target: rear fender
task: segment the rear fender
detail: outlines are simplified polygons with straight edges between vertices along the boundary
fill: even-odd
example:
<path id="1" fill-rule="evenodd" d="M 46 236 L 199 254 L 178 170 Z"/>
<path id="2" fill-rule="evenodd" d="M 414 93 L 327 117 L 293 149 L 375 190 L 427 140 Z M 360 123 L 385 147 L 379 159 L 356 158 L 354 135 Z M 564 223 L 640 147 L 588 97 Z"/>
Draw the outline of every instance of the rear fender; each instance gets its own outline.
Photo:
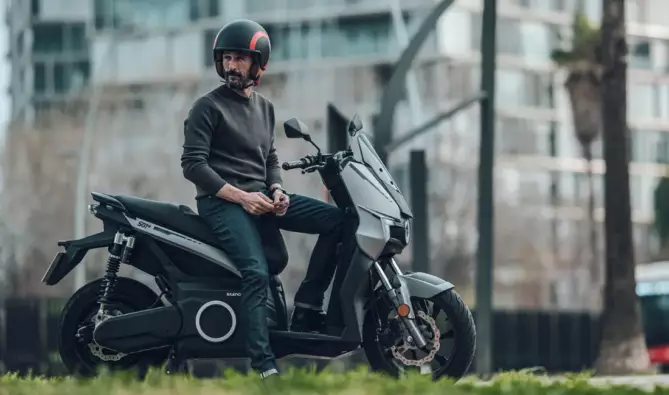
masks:
<path id="1" fill-rule="evenodd" d="M 58 245 L 65 248 L 64 252 L 58 252 L 51 263 L 43 277 L 42 282 L 49 286 L 56 285 L 76 267 L 83 259 L 89 250 L 110 246 L 113 242 L 116 231 L 104 231 L 76 240 L 59 241 Z"/>

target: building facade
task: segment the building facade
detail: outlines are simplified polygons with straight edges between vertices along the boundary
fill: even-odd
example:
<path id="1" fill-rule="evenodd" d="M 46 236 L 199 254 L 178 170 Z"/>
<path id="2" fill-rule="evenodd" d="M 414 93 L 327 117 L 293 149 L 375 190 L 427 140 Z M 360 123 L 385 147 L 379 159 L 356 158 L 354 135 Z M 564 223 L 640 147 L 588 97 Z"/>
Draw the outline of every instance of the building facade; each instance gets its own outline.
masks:
<path id="1" fill-rule="evenodd" d="M 191 84 L 193 95 L 206 91 L 217 83 L 210 50 L 215 34 L 225 22 L 244 16 L 264 24 L 272 38 L 273 50 L 270 67 L 259 88 L 276 103 L 278 119 L 298 116 L 313 128 L 314 137 L 324 143 L 323 124 L 327 102 L 333 102 L 348 115 L 357 111 L 368 126 L 378 109 L 379 101 L 401 47 L 401 17 L 412 34 L 437 0 L 394 1 L 378 0 L 36 0 L 10 2 L 13 118 L 27 120 L 34 111 L 57 101 L 90 79 L 105 91 L 126 92 L 140 103 L 161 87 Z M 569 32 L 574 10 L 581 10 L 596 23 L 601 17 L 601 0 L 499 0 L 497 95 L 497 192 L 500 203 L 545 221 L 554 234 L 519 249 L 542 250 L 568 243 L 583 227 L 587 204 L 586 167 L 572 127 L 568 99 L 562 85 L 565 75 L 551 63 L 550 53 Z M 631 193 L 638 260 L 649 260 L 657 246 L 653 244 L 653 191 L 659 177 L 665 174 L 669 160 L 669 15 L 668 0 L 628 0 L 627 5 L 629 44 L 629 123 L 631 130 Z M 422 119 L 418 119 L 406 101 L 398 106 L 395 133 L 400 134 L 479 90 L 482 0 L 458 0 L 443 16 L 415 63 Z M 432 190 L 445 194 L 458 182 L 449 171 L 438 171 L 443 164 L 457 161 L 473 175 L 479 127 L 476 107 L 459 115 L 409 146 L 426 148 L 436 171 L 431 171 Z M 603 165 L 600 140 L 594 144 L 598 222 L 603 220 Z M 392 169 L 401 184 L 407 187 L 407 147 L 391 157 Z M 550 282 L 554 289 L 583 277 L 581 272 Z M 459 224 L 456 217 L 432 230 L 438 236 Z M 542 276 L 546 267 L 537 264 L 535 275 L 523 270 L 521 277 Z M 515 282 L 512 265 L 505 276 Z M 401 12 L 393 12 L 393 5 L 401 4 Z M 565 290 L 553 292 L 564 296 L 573 292 Z M 556 297 L 541 293 L 542 301 Z M 558 255 L 575 254 L 562 248 Z M 444 136 L 458 136 L 457 142 Z M 501 305 L 516 302 L 500 300 Z"/>
<path id="2" fill-rule="evenodd" d="M 11 65 L 11 75 L 9 88 L 11 101 L 11 119 L 23 123 L 31 123 L 36 111 L 58 105 L 67 100 L 70 94 L 78 92 L 86 85 L 90 76 L 90 42 L 88 38 L 88 20 L 92 10 L 92 3 L 88 0 L 8 0 L 6 16 L 10 42 L 8 55 Z"/>

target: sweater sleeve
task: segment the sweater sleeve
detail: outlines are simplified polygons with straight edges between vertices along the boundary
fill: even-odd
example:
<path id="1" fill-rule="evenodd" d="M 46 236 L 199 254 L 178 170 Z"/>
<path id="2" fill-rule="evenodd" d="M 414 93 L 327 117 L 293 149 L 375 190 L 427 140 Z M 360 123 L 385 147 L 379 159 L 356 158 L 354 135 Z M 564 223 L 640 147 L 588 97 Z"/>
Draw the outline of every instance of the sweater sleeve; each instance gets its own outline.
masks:
<path id="1" fill-rule="evenodd" d="M 271 142 L 269 153 L 266 162 L 267 172 L 266 183 L 268 187 L 274 184 L 282 184 L 281 168 L 280 168 L 278 155 L 274 144 L 275 140 L 275 121 L 274 108 L 272 104 L 270 104 L 269 107 Z"/>
<path id="2" fill-rule="evenodd" d="M 217 193 L 227 182 L 215 171 L 210 167 L 208 161 L 212 136 L 219 122 L 220 114 L 216 109 L 212 100 L 205 95 L 196 101 L 190 111 L 184 123 L 184 137 L 183 152 L 181 158 L 181 165 L 184 177 L 203 190 L 213 195 Z"/>

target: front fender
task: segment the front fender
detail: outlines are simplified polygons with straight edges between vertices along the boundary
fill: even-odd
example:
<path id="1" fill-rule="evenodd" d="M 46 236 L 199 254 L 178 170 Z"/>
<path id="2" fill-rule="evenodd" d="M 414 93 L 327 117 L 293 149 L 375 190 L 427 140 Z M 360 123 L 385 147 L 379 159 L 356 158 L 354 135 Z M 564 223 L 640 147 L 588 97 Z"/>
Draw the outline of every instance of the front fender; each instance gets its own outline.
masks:
<path id="1" fill-rule="evenodd" d="M 421 272 L 410 272 L 399 276 L 404 282 L 409 292 L 410 296 L 426 299 L 429 299 L 443 292 L 454 288 L 453 284 L 438 277 L 433 275 Z"/>

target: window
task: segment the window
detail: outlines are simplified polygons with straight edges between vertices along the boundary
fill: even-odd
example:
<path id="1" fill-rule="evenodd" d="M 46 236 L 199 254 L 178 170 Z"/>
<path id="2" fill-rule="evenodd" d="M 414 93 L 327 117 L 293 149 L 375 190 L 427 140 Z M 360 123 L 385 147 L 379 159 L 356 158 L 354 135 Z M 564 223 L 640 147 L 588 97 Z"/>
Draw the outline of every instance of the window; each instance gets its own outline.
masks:
<path id="1" fill-rule="evenodd" d="M 112 27 L 113 8 L 113 4 L 108 0 L 95 0 L 94 5 L 94 24 L 96 30 L 101 30 L 107 27 Z"/>
<path id="2" fill-rule="evenodd" d="M 523 70 L 512 70 L 498 69 L 496 81 L 497 85 L 498 103 L 503 107 L 511 107 L 524 106 L 549 108 L 551 103 L 549 89 L 551 82 L 550 75 L 546 73 Z"/>
<path id="3" fill-rule="evenodd" d="M 18 33 L 16 47 L 16 54 L 17 58 L 21 58 L 23 54 L 25 41 L 24 40 L 24 33 L 25 32 L 21 31 Z"/>
<path id="4" fill-rule="evenodd" d="M 204 59 L 203 59 L 205 67 L 213 67 L 214 63 L 212 52 L 212 48 L 218 32 L 218 30 L 210 29 L 205 31 L 203 35 L 204 55 Z"/>
<path id="5" fill-rule="evenodd" d="M 511 3 L 524 8 L 529 8 L 544 11 L 567 11 L 566 0 L 510 0 Z"/>
<path id="6" fill-rule="evenodd" d="M 644 4 L 646 0 L 629 0 L 625 2 L 626 18 L 628 22 L 644 23 L 646 20 L 646 8 Z"/>
<path id="7" fill-rule="evenodd" d="M 636 83 L 632 83 L 629 90 L 628 110 L 630 118 L 637 118 L 646 119 L 655 117 L 655 112 L 656 102 L 654 86 L 652 84 Z"/>
<path id="8" fill-rule="evenodd" d="M 87 48 L 87 41 L 85 29 L 85 25 L 82 23 L 74 23 L 66 25 L 65 36 L 66 50 L 75 51 L 85 51 Z"/>
<path id="9" fill-rule="evenodd" d="M 272 60 L 285 60 L 289 58 L 288 53 L 288 40 L 287 29 L 284 27 L 278 27 L 268 26 L 267 31 L 271 41 L 272 49 L 272 55 L 271 53 Z"/>
<path id="10" fill-rule="evenodd" d="M 522 45 L 523 39 L 520 29 L 520 24 L 518 20 L 509 19 L 509 18 L 500 17 L 497 26 L 497 35 L 498 39 L 497 44 L 497 49 L 499 53 L 506 54 L 521 55 L 523 51 Z M 482 16 L 479 13 L 479 27 Z"/>
<path id="11" fill-rule="evenodd" d="M 498 117 L 498 144 L 501 154 L 522 155 L 537 155 L 546 156 L 550 155 L 550 143 L 551 123 L 516 118 Z"/>
<path id="12" fill-rule="evenodd" d="M 82 89 L 90 77 L 90 64 L 88 61 L 66 62 L 62 61 L 48 63 L 40 62 L 36 62 L 34 68 L 34 88 L 36 93 L 41 94 L 48 94 L 52 93 L 65 94 Z"/>
<path id="13" fill-rule="evenodd" d="M 54 66 L 54 91 L 57 93 L 65 93 L 70 83 L 70 77 L 66 71 L 66 66 L 62 63 L 56 63 Z"/>
<path id="14" fill-rule="evenodd" d="M 473 95 L 478 90 L 480 75 L 480 69 L 469 65 L 453 64 L 447 64 L 446 89 L 448 99 L 461 99 Z"/>
<path id="15" fill-rule="evenodd" d="M 635 162 L 650 163 L 669 163 L 669 132 L 653 130 L 633 130 L 631 134 L 632 148 L 632 155 L 631 160 Z"/>
<path id="16" fill-rule="evenodd" d="M 574 177 L 575 192 L 574 199 L 574 203 L 577 204 L 587 202 L 590 193 L 588 175 L 586 172 L 580 172 L 578 173 L 573 173 Z M 593 188 L 595 199 L 595 203 L 596 207 L 600 207 L 603 205 L 604 179 L 602 174 L 592 174 L 593 180 Z"/>
<path id="17" fill-rule="evenodd" d="M 390 49 L 390 44 L 391 20 L 389 15 L 383 15 L 379 16 L 369 16 L 339 20 L 335 28 L 323 29 L 323 41 L 322 45 L 325 57 L 338 56 L 357 56 L 361 55 L 366 56 L 377 54 L 386 54 Z"/>
<path id="18" fill-rule="evenodd" d="M 32 17 L 37 18 L 39 18 L 40 10 L 40 0 L 31 0 L 31 13 Z"/>
<path id="19" fill-rule="evenodd" d="M 651 47 L 651 43 L 648 39 L 634 38 L 629 39 L 630 55 L 630 65 L 632 68 L 643 69 L 652 69 Z"/>
<path id="20" fill-rule="evenodd" d="M 669 2 L 665 0 L 645 0 L 647 9 L 647 23 L 657 25 L 666 26 L 667 22 L 667 15 L 669 15 Z"/>
<path id="21" fill-rule="evenodd" d="M 77 91 L 83 89 L 90 77 L 90 61 L 80 61 L 72 63 L 69 67 L 69 71 L 71 74 L 71 82 L 70 89 L 73 91 Z"/>
<path id="22" fill-rule="evenodd" d="M 97 29 L 112 28 L 130 31 L 137 30 L 141 31 L 150 29 L 182 26 L 189 23 L 194 7 L 189 0 L 96 0 L 94 5 L 95 25 Z M 198 8 L 197 13 L 201 12 L 203 8 Z"/>
<path id="23" fill-rule="evenodd" d="M 642 177 L 638 175 L 630 174 L 630 193 L 631 205 L 632 209 L 638 210 L 642 207 L 647 205 L 643 198 L 644 196 Z"/>
<path id="24" fill-rule="evenodd" d="M 46 92 L 47 88 L 47 84 L 46 67 L 43 62 L 35 62 L 34 67 L 34 91 L 38 94 L 42 94 Z"/>
<path id="25" fill-rule="evenodd" d="M 219 16 L 220 12 L 219 5 L 219 0 L 189 0 L 189 19 L 192 21 Z"/>
<path id="26" fill-rule="evenodd" d="M 657 163 L 669 164 L 669 132 L 665 131 L 659 132 L 659 143 L 657 146 L 657 155 L 656 159 Z"/>
<path id="27" fill-rule="evenodd" d="M 367 15 L 363 17 L 347 18 L 332 22 L 325 23 L 314 29 L 310 23 L 288 26 L 267 27 L 268 33 L 272 41 L 272 58 L 277 60 L 304 59 L 308 57 L 324 58 L 366 56 L 377 54 L 381 55 L 389 53 L 391 49 L 390 29 L 392 24 L 388 15 L 372 16 Z"/>
<path id="28" fill-rule="evenodd" d="M 57 53 L 62 52 L 65 48 L 64 31 L 62 23 L 42 23 L 35 26 L 34 31 L 34 37 L 33 50 L 37 53 Z"/>
<path id="29" fill-rule="evenodd" d="M 559 193 L 561 205 L 568 207 L 572 207 L 576 206 L 586 208 L 587 200 L 589 196 L 589 184 L 587 172 L 562 172 L 559 176 L 559 180 L 560 188 Z M 596 207 L 603 207 L 603 203 L 604 179 L 602 174 L 593 174 L 593 188 L 595 196 Z"/>
<path id="30" fill-rule="evenodd" d="M 36 53 L 52 53 L 73 52 L 79 52 L 87 50 L 87 42 L 84 23 L 40 23 L 35 26 L 34 31 L 34 41 L 33 48 Z"/>
<path id="31" fill-rule="evenodd" d="M 551 175 L 549 171 L 536 170 L 538 171 L 524 171 L 520 172 L 519 185 L 518 193 L 520 198 L 520 203 L 524 203 L 534 205 L 546 205 L 550 203 Z"/>
<path id="32" fill-rule="evenodd" d="M 558 46 L 558 38 L 559 26 L 542 22 L 528 21 L 505 17 L 499 17 L 497 28 L 497 49 L 500 54 L 513 55 L 524 58 L 527 62 L 549 62 L 552 49 Z M 481 13 L 471 14 L 471 48 L 474 50 L 480 50 L 482 22 L 482 17 Z"/>

